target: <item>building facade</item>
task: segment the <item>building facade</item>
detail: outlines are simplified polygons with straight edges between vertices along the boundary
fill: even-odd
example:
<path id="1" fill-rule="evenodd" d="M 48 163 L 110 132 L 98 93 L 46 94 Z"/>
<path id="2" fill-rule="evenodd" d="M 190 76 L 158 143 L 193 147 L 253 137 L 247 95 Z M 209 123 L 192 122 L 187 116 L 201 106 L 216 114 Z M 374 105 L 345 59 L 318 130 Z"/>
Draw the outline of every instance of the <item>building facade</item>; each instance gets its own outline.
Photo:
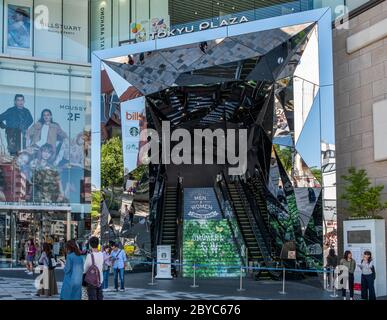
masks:
<path id="1" fill-rule="evenodd" d="M 341 176 L 347 174 L 348 168 L 353 167 L 365 169 L 373 185 L 384 185 L 382 200 L 387 201 L 387 150 L 386 146 L 387 102 L 387 36 L 385 27 L 387 23 L 387 4 L 384 0 L 375 6 L 350 19 L 348 29 L 336 29 L 333 34 L 334 52 L 335 105 L 336 118 L 337 188 L 338 195 L 343 193 L 343 181 Z M 343 239 L 343 222 L 351 213 L 347 211 L 345 201 L 338 199 L 338 235 L 341 252 Z M 386 219 L 387 212 L 383 211 L 379 214 Z M 378 37 L 372 37 L 374 33 Z"/>
<path id="2" fill-rule="evenodd" d="M 384 76 L 380 74 L 385 56 L 383 39 L 379 39 L 376 43 L 349 55 L 345 53 L 345 38 L 384 19 L 385 3 L 368 10 L 368 5 L 381 1 L 351 0 L 308 0 L 236 1 L 124 0 L 0 0 L 0 113 L 3 117 L 0 135 L 0 266 L 14 266 L 21 262 L 22 254 L 20 249 L 28 238 L 33 238 L 41 242 L 47 240 L 50 231 L 57 233 L 59 237 L 85 239 L 90 232 L 91 172 L 90 140 L 91 134 L 91 52 L 150 39 L 156 34 L 162 37 L 175 35 L 187 31 L 197 31 L 203 23 L 210 28 L 244 17 L 249 21 L 329 6 L 332 8 L 332 19 L 346 12 L 341 6 L 346 5 L 349 13 L 364 12 L 349 21 L 350 29 L 334 30 L 334 51 L 336 67 L 337 146 L 339 175 L 351 164 L 369 167 L 370 175 L 376 183 L 385 183 L 386 162 L 372 162 L 367 152 L 373 150 L 373 141 L 371 103 L 382 101 L 385 96 Z M 15 105 L 17 99 L 22 100 L 32 119 L 25 128 L 14 128 L 4 113 Z M 333 160 L 323 156 L 322 162 L 327 161 L 326 179 L 333 173 Z M 52 118 L 47 123 L 51 131 L 44 130 L 44 116 Z M 326 205 L 332 216 L 336 210 L 333 205 Z M 353 115 L 351 119 L 343 116 L 349 112 Z M 49 159 L 44 159 L 43 153 L 49 153 Z M 335 146 L 329 145 L 327 149 L 334 150 Z M 48 191 L 42 185 L 52 186 Z M 335 225 L 333 217 L 329 225 Z M 368 77 L 378 77 L 374 79 L 364 80 Z"/>

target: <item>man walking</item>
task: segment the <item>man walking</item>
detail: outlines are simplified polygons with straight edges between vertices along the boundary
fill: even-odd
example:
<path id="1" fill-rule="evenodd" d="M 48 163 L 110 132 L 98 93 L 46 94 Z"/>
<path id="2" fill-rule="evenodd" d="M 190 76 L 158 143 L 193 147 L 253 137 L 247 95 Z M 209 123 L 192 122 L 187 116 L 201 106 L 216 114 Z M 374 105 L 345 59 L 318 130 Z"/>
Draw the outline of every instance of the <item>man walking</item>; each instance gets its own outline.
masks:
<path id="1" fill-rule="evenodd" d="M 118 275 L 120 278 L 120 290 L 121 292 L 125 291 L 124 286 L 124 278 L 125 262 L 127 261 L 125 252 L 121 249 L 120 250 L 118 246 L 115 242 L 111 245 L 112 249 L 111 258 L 113 264 L 114 278 L 114 282 L 115 290 L 118 291 Z"/>
<path id="2" fill-rule="evenodd" d="M 18 152 L 26 147 L 26 140 L 25 135 L 28 128 L 32 125 L 33 121 L 32 116 L 30 112 L 25 106 L 25 101 L 24 96 L 20 94 L 16 94 L 14 101 L 14 106 L 10 108 L 0 115 L 0 128 L 6 129 L 6 133 L 8 148 L 8 150 L 11 156 L 17 156 Z"/>

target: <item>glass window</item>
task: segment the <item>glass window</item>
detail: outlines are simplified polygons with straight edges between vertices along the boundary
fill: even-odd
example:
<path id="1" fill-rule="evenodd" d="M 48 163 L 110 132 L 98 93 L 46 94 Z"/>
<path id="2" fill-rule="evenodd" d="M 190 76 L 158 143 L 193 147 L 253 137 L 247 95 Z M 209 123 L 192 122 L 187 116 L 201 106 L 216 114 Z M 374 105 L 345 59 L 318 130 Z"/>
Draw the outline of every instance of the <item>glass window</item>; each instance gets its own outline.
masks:
<path id="1" fill-rule="evenodd" d="M 3 31 L 3 15 L 4 15 L 3 13 L 4 1 L 2 0 L 0 0 L 0 25 Z M 3 35 L 0 34 L 0 53 L 3 53 L 4 49 L 3 51 Z"/>
<path id="2" fill-rule="evenodd" d="M 349 11 L 353 10 L 361 6 L 370 1 L 371 0 L 346 0 L 346 4 L 348 7 Z"/>
<path id="3" fill-rule="evenodd" d="M 69 111 L 69 116 L 70 131 L 69 135 L 70 147 L 69 162 L 70 160 L 69 171 L 69 177 L 68 184 L 65 188 L 65 192 L 69 192 L 67 196 L 72 204 L 72 209 L 76 212 L 88 212 L 82 205 L 91 201 L 91 94 L 91 82 L 88 68 L 72 67 L 71 72 L 71 88 L 70 103 L 72 110 Z"/>
<path id="4" fill-rule="evenodd" d="M 63 5 L 63 60 L 67 61 L 88 62 L 88 0 L 64 0 Z"/>
<path id="5" fill-rule="evenodd" d="M 61 33 L 62 19 L 62 0 L 35 0 L 35 18 L 34 43 L 34 55 L 38 57 L 60 60 L 62 57 L 62 37 Z"/>
<path id="6" fill-rule="evenodd" d="M 73 212 L 88 212 L 82 204 L 90 202 L 90 145 L 90 124 L 91 120 L 90 93 L 90 72 L 89 68 L 72 67 L 68 65 L 63 65 L 6 59 L 1 59 L 0 70 L 0 119 L 5 130 L 0 129 L 0 181 L 0 202 L 35 204 L 50 203 L 58 205 L 67 205 L 71 204 Z M 23 121 L 14 122 L 15 117 Z"/>
<path id="7" fill-rule="evenodd" d="M 33 43 L 32 39 L 33 35 L 32 21 L 33 11 L 33 0 L 4 0 L 4 14 L 5 18 L 4 25 L 4 37 L 3 37 L 5 52 L 10 55 L 27 56 L 31 56 L 33 49 Z"/>

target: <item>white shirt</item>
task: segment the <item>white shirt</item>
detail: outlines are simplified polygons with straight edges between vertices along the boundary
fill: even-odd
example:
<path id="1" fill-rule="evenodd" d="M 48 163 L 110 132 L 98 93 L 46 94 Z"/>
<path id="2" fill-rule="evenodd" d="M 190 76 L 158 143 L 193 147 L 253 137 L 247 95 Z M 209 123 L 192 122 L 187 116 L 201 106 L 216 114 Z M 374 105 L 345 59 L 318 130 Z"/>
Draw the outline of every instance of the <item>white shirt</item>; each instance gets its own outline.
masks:
<path id="1" fill-rule="evenodd" d="M 100 272 L 100 281 L 102 285 L 103 277 L 103 263 L 104 261 L 102 252 L 92 252 L 92 253 L 94 257 L 95 264 L 98 268 Z M 86 273 L 89 268 L 92 264 L 92 260 L 91 255 L 92 254 L 88 253 L 84 265 L 84 273 Z"/>
<path id="2" fill-rule="evenodd" d="M 39 142 L 37 142 L 37 145 L 40 147 L 47 143 L 48 134 L 49 130 L 49 125 L 45 124 L 42 126 L 41 133 L 41 137 Z"/>

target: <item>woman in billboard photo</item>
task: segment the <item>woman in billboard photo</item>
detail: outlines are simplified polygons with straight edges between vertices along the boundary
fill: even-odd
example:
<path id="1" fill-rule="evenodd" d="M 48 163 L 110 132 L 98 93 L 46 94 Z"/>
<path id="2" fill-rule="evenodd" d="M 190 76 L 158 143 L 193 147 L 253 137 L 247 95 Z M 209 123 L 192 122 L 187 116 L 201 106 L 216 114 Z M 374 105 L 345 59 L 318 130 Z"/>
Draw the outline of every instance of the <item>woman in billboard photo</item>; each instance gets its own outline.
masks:
<path id="1" fill-rule="evenodd" d="M 50 144 L 55 151 L 55 156 L 58 154 L 57 150 L 59 150 L 64 141 L 68 139 L 67 135 L 62 129 L 58 123 L 54 122 L 51 110 L 45 109 L 41 112 L 41 116 L 37 123 L 35 123 L 32 127 L 28 129 L 27 134 L 27 145 L 37 149 L 41 147 L 46 144 Z"/>

